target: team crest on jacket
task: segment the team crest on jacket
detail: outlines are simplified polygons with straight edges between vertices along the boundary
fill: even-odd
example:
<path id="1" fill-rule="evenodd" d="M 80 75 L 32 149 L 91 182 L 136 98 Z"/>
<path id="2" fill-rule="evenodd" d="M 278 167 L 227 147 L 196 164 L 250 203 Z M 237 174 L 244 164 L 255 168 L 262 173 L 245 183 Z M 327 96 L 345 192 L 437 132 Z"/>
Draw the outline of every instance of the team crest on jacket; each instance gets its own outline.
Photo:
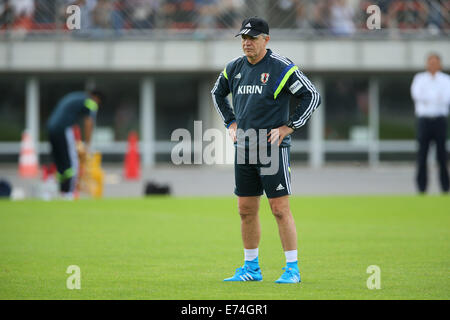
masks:
<path id="1" fill-rule="evenodd" d="M 269 73 L 262 73 L 261 76 L 261 82 L 264 84 L 266 84 L 269 78 Z"/>

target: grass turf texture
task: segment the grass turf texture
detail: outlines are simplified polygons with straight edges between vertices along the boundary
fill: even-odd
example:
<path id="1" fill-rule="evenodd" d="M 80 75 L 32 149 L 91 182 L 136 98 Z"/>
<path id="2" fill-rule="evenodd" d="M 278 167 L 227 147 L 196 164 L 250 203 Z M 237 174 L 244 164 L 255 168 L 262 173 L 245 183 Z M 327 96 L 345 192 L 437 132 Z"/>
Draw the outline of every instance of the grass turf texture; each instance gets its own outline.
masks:
<path id="1" fill-rule="evenodd" d="M 281 285 L 273 283 L 281 274 L 285 262 L 275 221 L 264 197 L 261 207 L 262 238 L 260 248 L 260 260 L 264 282 L 224 283 L 223 278 L 231 276 L 242 263 L 243 253 L 240 235 L 240 225 L 235 198 L 158 198 L 115 200 L 83 200 L 75 202 L 0 201 L 0 299 L 450 299 L 449 267 L 450 263 L 450 197 L 439 196 L 419 197 L 409 196 L 369 197 L 292 197 L 291 205 L 299 232 L 301 285 Z M 66 270 L 69 265 L 78 265 L 81 269 L 81 290 L 66 289 Z M 381 290 L 369 290 L 365 284 L 369 275 L 365 271 L 370 264 L 381 267 Z"/>

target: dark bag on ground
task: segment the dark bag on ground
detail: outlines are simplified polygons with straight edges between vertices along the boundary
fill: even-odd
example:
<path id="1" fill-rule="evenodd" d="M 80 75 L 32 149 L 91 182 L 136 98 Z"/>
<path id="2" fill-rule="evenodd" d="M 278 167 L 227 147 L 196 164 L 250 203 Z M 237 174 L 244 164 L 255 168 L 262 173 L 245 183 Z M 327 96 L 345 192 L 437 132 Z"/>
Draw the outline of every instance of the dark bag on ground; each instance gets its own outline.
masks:
<path id="1" fill-rule="evenodd" d="M 146 194 L 144 195 L 170 195 L 170 187 L 167 185 L 160 185 L 152 182 L 148 182 L 145 187 L 144 193 Z"/>

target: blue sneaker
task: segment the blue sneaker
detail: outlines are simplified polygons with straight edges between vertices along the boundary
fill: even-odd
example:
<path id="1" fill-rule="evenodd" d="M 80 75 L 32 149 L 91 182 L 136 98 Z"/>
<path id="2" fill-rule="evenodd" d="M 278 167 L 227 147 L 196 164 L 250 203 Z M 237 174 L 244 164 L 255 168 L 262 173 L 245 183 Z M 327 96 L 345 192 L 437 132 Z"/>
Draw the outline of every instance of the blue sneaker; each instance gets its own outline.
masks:
<path id="1" fill-rule="evenodd" d="M 283 270 L 285 270 L 285 271 L 278 280 L 275 281 L 275 283 L 297 283 L 301 282 L 300 274 L 298 269 L 291 267 L 284 267 Z"/>
<path id="2" fill-rule="evenodd" d="M 255 268 L 251 268 L 247 265 L 242 266 L 244 267 L 237 268 L 235 273 L 233 277 L 224 279 L 224 281 L 262 281 L 262 276 L 261 271 L 259 267 Z"/>

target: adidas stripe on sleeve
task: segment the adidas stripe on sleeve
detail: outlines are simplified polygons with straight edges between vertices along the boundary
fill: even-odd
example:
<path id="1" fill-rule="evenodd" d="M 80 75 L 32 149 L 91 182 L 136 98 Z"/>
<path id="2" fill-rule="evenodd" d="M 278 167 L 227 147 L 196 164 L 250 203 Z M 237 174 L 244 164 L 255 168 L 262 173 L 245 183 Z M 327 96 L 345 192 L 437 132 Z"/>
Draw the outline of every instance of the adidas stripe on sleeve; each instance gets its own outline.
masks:
<path id="1" fill-rule="evenodd" d="M 300 98 L 300 102 L 291 118 L 296 128 L 303 127 L 320 104 L 321 100 L 320 95 L 308 78 L 300 71 L 296 70 L 293 75 L 290 79 L 289 86 L 289 91 L 295 96 Z"/>
<path id="2" fill-rule="evenodd" d="M 294 113 L 290 118 L 293 122 L 295 127 L 298 128 L 304 126 L 321 102 L 320 95 L 307 77 L 287 58 L 272 52 L 271 57 L 281 62 L 286 66 L 282 75 L 284 76 L 279 83 L 276 84 L 279 86 L 275 89 L 274 100 L 283 88 L 300 99 L 300 103 L 296 108 Z"/>

